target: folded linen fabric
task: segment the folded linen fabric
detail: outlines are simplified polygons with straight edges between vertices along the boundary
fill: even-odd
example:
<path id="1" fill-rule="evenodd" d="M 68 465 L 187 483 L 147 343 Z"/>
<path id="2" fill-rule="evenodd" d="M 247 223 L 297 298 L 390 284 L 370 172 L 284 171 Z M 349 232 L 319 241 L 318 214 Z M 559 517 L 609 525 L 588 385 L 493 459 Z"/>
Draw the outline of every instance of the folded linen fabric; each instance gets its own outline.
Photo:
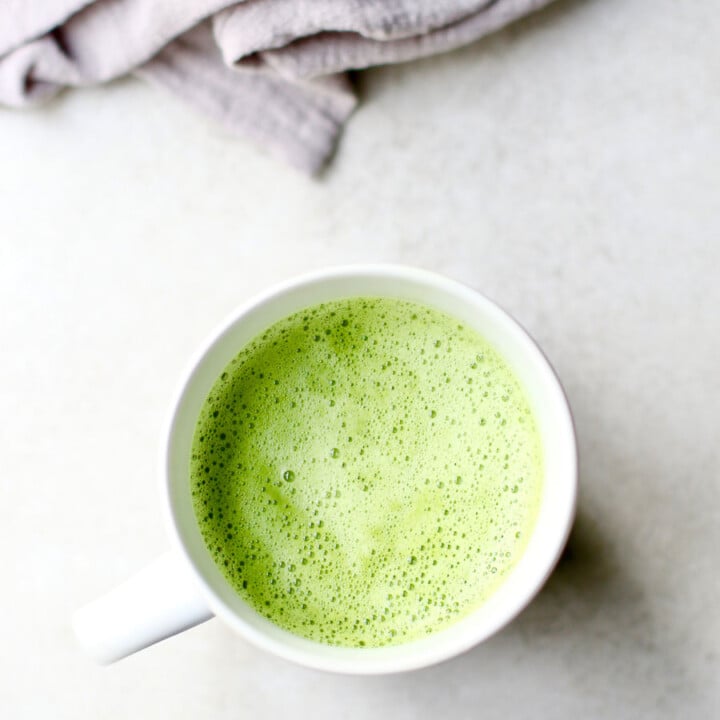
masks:
<path id="1" fill-rule="evenodd" d="M 0 104 L 19 106 L 32 105 L 50 97 L 65 87 L 101 83 L 132 72 L 167 88 L 239 134 L 249 137 L 308 173 L 318 171 L 332 153 L 341 129 L 357 102 L 345 71 L 381 64 L 400 62 L 443 52 L 471 42 L 546 4 L 549 0 L 298 0 L 65 0 L 0 0 Z"/>

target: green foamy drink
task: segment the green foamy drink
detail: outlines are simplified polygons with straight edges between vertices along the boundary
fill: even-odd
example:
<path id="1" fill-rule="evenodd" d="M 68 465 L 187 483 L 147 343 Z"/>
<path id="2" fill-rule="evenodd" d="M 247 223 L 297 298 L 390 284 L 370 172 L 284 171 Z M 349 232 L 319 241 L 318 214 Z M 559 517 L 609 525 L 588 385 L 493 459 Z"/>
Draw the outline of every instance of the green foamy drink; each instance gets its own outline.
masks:
<path id="1" fill-rule="evenodd" d="M 495 591 L 522 556 L 539 511 L 543 472 L 541 443 L 531 409 L 522 388 L 503 358 L 477 332 L 436 310 L 397 299 L 366 297 L 335 301 L 311 307 L 277 322 L 243 348 L 218 378 L 202 408 L 194 436 L 190 472 L 194 509 L 205 543 L 228 582 L 247 603 L 282 628 L 318 642 L 351 647 L 376 647 L 410 642 L 441 630 L 476 610 Z"/>

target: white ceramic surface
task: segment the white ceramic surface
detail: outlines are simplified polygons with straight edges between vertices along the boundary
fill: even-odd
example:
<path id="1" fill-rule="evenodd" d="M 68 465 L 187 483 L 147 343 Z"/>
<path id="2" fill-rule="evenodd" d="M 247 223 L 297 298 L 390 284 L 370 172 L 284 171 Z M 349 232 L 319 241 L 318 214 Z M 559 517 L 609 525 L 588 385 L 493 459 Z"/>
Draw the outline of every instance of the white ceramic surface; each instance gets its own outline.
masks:
<path id="1" fill-rule="evenodd" d="M 480 45 L 440 58 L 362 75 L 363 104 L 353 118 L 333 168 L 318 182 L 307 181 L 136 80 L 66 95 L 41 112 L 0 114 L 0 562 L 3 568 L 0 622 L 0 715 L 18 720 L 151 718 L 409 720 L 489 718 L 664 720 L 717 717 L 720 704 L 720 596 L 715 548 L 720 547 L 720 445 L 717 441 L 720 269 L 720 94 L 720 18 L 715 3 L 666 0 L 558 0 L 554 7 Z M 440 271 L 490 296 L 521 320 L 545 350 L 564 381 L 576 422 L 581 461 L 578 521 L 560 565 L 535 601 L 507 629 L 454 660 L 417 672 L 384 677 L 330 675 L 280 660 L 211 621 L 109 667 L 98 668 L 77 648 L 69 623 L 73 610 L 168 549 L 156 489 L 156 461 L 166 412 L 186 362 L 217 320 L 270 284 L 328 264 L 378 261 L 407 263 Z"/>

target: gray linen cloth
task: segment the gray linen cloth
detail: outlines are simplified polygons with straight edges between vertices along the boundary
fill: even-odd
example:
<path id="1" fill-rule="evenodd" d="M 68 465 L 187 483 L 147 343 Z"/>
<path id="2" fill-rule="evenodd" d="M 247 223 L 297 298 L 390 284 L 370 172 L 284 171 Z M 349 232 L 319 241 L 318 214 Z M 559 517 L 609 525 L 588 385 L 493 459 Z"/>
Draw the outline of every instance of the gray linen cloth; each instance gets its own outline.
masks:
<path id="1" fill-rule="evenodd" d="M 235 132 L 249 138 L 308 173 L 316 172 L 332 153 L 343 125 L 357 103 L 345 71 L 381 64 L 405 61 L 446 51 L 471 42 L 546 4 L 549 0 L 262 0 L 19 0 L 0 0 L 0 104 L 19 107 L 34 104 L 51 97 L 65 87 L 101 83 L 131 72 L 170 90 Z"/>

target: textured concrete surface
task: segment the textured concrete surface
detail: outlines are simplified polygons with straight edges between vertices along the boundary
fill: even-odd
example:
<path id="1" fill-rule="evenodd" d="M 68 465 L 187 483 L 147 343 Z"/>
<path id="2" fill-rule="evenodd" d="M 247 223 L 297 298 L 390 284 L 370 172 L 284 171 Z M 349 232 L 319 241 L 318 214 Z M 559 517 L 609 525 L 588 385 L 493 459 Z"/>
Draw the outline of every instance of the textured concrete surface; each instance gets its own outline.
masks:
<path id="1" fill-rule="evenodd" d="M 349 718 L 708 718 L 720 716 L 719 509 L 720 199 L 720 20 L 713 3 L 681 3 L 668 0 L 560 0 L 554 7 L 472 48 L 435 59 L 361 75 L 362 106 L 351 122 L 334 165 L 319 182 L 306 180 L 135 80 L 67 95 L 38 113 L 0 112 L 0 562 L 3 569 L 0 670 L 0 707 L 7 718 Z M 129 575 L 166 548 L 157 498 L 156 459 L 165 412 L 187 359 L 222 316 L 267 284 L 325 264 L 370 260 L 400 261 L 439 270 L 484 291 L 513 313 L 537 338 L 559 370 L 576 415 L 582 466 L 579 519 L 564 560 L 534 604 L 504 632 L 464 656 L 429 670 L 394 677 L 353 679 L 301 669 L 256 650 L 213 621 L 108 668 L 96 668 L 78 652 L 69 629 L 71 610 Z"/>

